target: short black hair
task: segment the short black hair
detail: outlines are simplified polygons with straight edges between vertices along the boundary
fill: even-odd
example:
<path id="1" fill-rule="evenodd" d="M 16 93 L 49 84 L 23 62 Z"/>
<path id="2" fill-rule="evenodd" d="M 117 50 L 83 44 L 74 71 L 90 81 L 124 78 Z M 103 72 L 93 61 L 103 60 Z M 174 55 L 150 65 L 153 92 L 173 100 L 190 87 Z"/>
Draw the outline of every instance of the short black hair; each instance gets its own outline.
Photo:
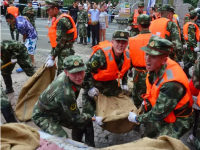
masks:
<path id="1" fill-rule="evenodd" d="M 190 19 L 196 19 L 194 18 L 198 16 L 190 16 Z"/>
<path id="2" fill-rule="evenodd" d="M 139 24 L 144 28 L 149 28 L 150 24 Z"/>
<path id="3" fill-rule="evenodd" d="M 155 11 L 155 7 L 151 7 L 153 11 Z"/>
<path id="4" fill-rule="evenodd" d="M 6 14 L 5 18 L 7 19 L 11 19 L 15 18 L 11 13 L 7 13 L 9 14 Z"/>

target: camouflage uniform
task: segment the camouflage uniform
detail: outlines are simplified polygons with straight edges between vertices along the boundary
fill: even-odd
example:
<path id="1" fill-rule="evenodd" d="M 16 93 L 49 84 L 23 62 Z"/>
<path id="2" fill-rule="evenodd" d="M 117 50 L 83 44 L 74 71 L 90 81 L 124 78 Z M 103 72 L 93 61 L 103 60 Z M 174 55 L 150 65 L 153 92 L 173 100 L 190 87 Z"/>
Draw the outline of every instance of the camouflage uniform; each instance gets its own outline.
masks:
<path id="1" fill-rule="evenodd" d="M 189 13 L 187 16 L 184 17 L 184 24 L 190 21 L 189 15 L 188 17 Z M 195 9 L 193 8 L 195 7 L 191 6 L 188 8 L 189 12 L 193 10 Z"/>
<path id="2" fill-rule="evenodd" d="M 133 12 L 130 16 L 128 20 L 128 25 L 133 27 L 132 28 L 130 31 L 130 37 L 135 36 L 138 34 L 139 34 L 139 29 L 137 28 L 133 28 L 134 14 L 134 10 Z M 144 3 L 140 1 L 138 4 L 138 7 L 144 7 Z M 140 13 L 138 14 L 144 14 L 142 13 L 138 12 Z"/>
<path id="3" fill-rule="evenodd" d="M 56 28 L 57 28 L 57 33 L 56 31 L 57 40 L 56 38 L 57 44 L 57 46 L 56 47 L 52 49 L 51 54 L 55 59 L 58 55 L 58 60 L 57 64 L 58 68 L 57 75 L 59 75 L 64 69 L 64 59 L 69 56 L 72 55 L 74 55 L 75 51 L 73 47 L 74 42 L 67 42 L 73 39 L 74 35 L 73 33 L 67 34 L 65 33 L 73 27 L 69 19 L 65 17 L 62 17 L 59 21 Z M 45 1 L 46 5 L 50 5 L 59 6 L 58 1 L 46 0 Z M 57 19 L 62 13 L 60 11 L 59 12 L 56 17 Z M 49 6 L 45 6 L 44 9 L 46 10 L 50 8 Z"/>
<path id="4" fill-rule="evenodd" d="M 165 35 L 165 39 L 166 39 L 172 42 L 173 44 L 173 52 L 170 53 L 169 57 L 173 60 L 177 61 L 181 61 L 182 59 L 183 54 L 182 49 L 182 45 L 179 35 L 178 26 L 173 21 L 169 21 L 167 25 L 167 29 L 166 30 L 170 32 L 170 35 Z M 170 5 L 168 4 L 161 6 L 161 11 L 167 11 L 174 12 L 174 8 Z"/>
<path id="5" fill-rule="evenodd" d="M 167 82 L 162 85 L 160 89 L 158 97 L 156 101 L 156 104 L 147 112 L 143 114 L 136 117 L 136 120 L 140 123 L 144 123 L 144 124 L 148 123 L 149 125 L 150 126 L 146 128 L 146 130 L 143 136 L 154 137 L 158 134 L 159 135 L 167 135 L 178 139 L 188 131 L 192 127 L 193 121 L 193 114 L 188 117 L 177 117 L 175 122 L 173 123 L 168 123 L 163 120 L 165 118 L 172 112 L 178 103 L 184 96 L 186 93 L 186 88 L 181 83 L 174 81 L 170 81 L 172 82 Z M 167 40 L 157 37 L 152 37 L 149 42 L 148 46 L 151 45 L 152 49 L 148 47 L 141 47 L 143 48 L 141 49 L 150 55 L 160 55 L 166 53 L 170 53 L 172 45 L 172 43 Z M 165 63 L 156 74 L 153 70 L 149 72 L 149 76 L 148 79 L 152 86 L 156 79 L 161 79 L 157 81 L 159 82 L 161 80 L 166 69 L 167 65 Z M 177 111 L 181 112 L 185 109 L 188 108 L 189 104 L 187 103 Z M 160 49 L 164 52 L 156 51 L 156 49 Z M 176 91 L 176 94 L 174 94 L 174 91 Z M 151 43 L 154 42 L 153 46 Z"/>
<path id="6" fill-rule="evenodd" d="M 187 49 L 184 54 L 184 58 L 183 59 L 185 66 L 189 64 L 190 64 L 190 68 L 193 64 L 194 66 L 195 61 L 197 58 L 197 52 L 193 51 L 195 50 L 193 49 L 197 47 L 196 30 L 196 29 L 194 25 L 189 25 L 188 30 L 188 34 Z M 197 16 L 197 12 L 195 11 L 191 11 L 190 14 L 191 17 L 192 15 Z M 190 20 L 190 22 L 196 23 L 194 21 Z"/>
<path id="7" fill-rule="evenodd" d="M 26 16 L 27 16 L 30 22 L 35 29 L 36 29 L 35 22 L 35 18 L 33 17 L 35 17 L 37 12 L 36 11 L 33 7 L 30 7 L 28 6 L 24 8 L 22 13 Z M 26 13 L 29 11 L 35 12 L 33 13 L 35 14 Z M 33 3 L 30 1 L 29 1 L 29 2 Z"/>
<path id="8" fill-rule="evenodd" d="M 81 86 L 82 85 L 77 85 L 73 82 L 70 79 L 65 73 L 66 72 L 62 72 L 47 88 L 40 96 L 38 101 L 35 105 L 32 116 L 32 119 L 37 126 L 38 126 L 44 131 L 50 134 L 55 135 L 59 137 L 63 137 L 68 138 L 67 132 L 61 127 L 63 126 L 72 129 L 80 128 L 84 128 L 84 127 L 88 122 L 92 120 L 92 118 L 89 114 L 83 113 L 81 115 L 77 105 L 77 99 L 80 92 Z M 74 73 L 82 71 L 84 71 L 86 68 L 80 56 L 70 56 L 64 60 L 64 64 L 65 70 L 69 73 Z"/>
<path id="9" fill-rule="evenodd" d="M 80 11 L 77 13 L 77 21 L 79 25 L 78 28 L 79 32 L 78 30 L 79 36 L 81 38 L 86 38 L 87 36 L 87 27 L 85 27 L 85 24 L 89 23 L 88 22 L 88 14 L 84 9 Z"/>
<path id="10" fill-rule="evenodd" d="M 141 106 L 142 101 L 143 103 L 143 97 L 142 99 L 141 95 L 146 93 L 146 78 L 147 72 L 145 67 L 142 67 L 132 66 L 135 67 L 133 78 L 134 83 L 132 95 L 134 103 L 136 106 L 137 107 Z M 138 16 L 137 20 L 138 24 L 149 24 L 150 26 L 150 17 L 147 15 L 142 15 Z M 147 34 L 151 32 L 148 30 L 143 30 L 138 34 Z M 137 71 L 140 70 L 141 70 L 141 72 Z M 130 58 L 133 59 L 135 58 Z M 133 47 L 132 49 L 134 49 Z M 143 59 L 142 57 L 141 59 Z"/>
<path id="11" fill-rule="evenodd" d="M 193 127 L 193 135 L 196 139 L 194 143 L 195 147 L 199 150 L 200 148 L 200 110 L 198 110 L 199 108 L 200 107 L 196 104 L 199 107 L 197 107 L 193 110 L 195 110 L 195 123 Z M 197 61 L 194 66 L 194 70 L 192 78 L 192 81 L 194 85 L 194 87 L 198 89 L 199 91 L 200 89 L 200 81 L 199 83 L 200 79 L 200 57 L 198 57 Z"/>

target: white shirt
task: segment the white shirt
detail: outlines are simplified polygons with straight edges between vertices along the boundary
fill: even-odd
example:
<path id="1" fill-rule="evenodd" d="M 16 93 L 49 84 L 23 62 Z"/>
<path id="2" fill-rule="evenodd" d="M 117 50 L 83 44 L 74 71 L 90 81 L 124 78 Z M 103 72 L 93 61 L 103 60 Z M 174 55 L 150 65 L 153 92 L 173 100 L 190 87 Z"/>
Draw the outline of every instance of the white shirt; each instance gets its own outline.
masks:
<path id="1" fill-rule="evenodd" d="M 99 19 L 100 24 L 101 23 L 105 23 L 106 21 L 107 12 L 103 11 L 105 12 L 100 12 Z"/>
<path id="2" fill-rule="evenodd" d="M 38 7 L 39 3 L 36 1 L 32 1 L 32 6 L 34 9 L 38 9 Z"/>

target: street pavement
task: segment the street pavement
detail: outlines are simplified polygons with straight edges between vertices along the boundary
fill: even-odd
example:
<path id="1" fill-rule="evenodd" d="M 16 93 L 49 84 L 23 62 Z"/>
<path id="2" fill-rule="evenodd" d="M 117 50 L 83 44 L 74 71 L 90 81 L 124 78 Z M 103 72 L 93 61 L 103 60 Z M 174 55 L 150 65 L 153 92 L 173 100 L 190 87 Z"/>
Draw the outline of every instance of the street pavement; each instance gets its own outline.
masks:
<path id="1" fill-rule="evenodd" d="M 123 134 L 114 134 L 102 129 L 102 128 L 94 124 L 95 137 L 95 141 L 96 147 L 100 148 L 109 146 L 113 145 L 126 143 L 140 139 L 141 134 L 144 130 L 144 126 L 141 126 L 140 131 L 135 131 L 133 130 L 127 133 Z M 37 69 L 43 65 L 44 64 L 47 57 L 50 53 L 51 49 L 51 46 L 49 42 L 48 44 L 49 38 L 47 37 L 48 29 L 46 28 L 47 24 L 47 20 L 42 20 L 37 18 L 36 21 L 36 26 L 39 38 L 37 44 L 37 48 L 35 58 Z M 12 74 L 14 93 L 8 95 L 9 98 L 14 109 L 15 107 L 17 102 L 18 96 L 22 87 L 26 82 L 26 81 L 30 78 L 25 75 L 25 73 L 16 73 L 15 69 L 20 67 L 17 64 Z M 82 45 L 75 43 L 74 45 L 75 51 L 75 55 L 80 55 L 83 59 L 85 63 L 89 58 L 92 51 L 90 42 L 88 45 Z M 1 17 L 2 22 L 1 23 L 1 40 L 10 39 L 11 39 L 9 28 L 6 22 L 4 17 Z M 115 23 L 110 23 L 109 26 L 110 27 L 106 29 L 106 37 L 107 41 L 112 39 L 112 35 L 115 30 L 117 30 L 117 24 Z M 195 148 L 189 144 L 187 143 L 187 139 L 190 134 L 191 134 L 192 130 L 189 131 L 189 132 L 184 135 L 180 140 L 192 150 L 195 150 Z M 80 94 L 77 102 L 80 109 L 82 108 L 82 94 Z M 27 121 L 29 122 L 23 122 L 35 128 L 40 129 L 31 121 Z M 69 135 L 69 138 L 71 138 L 71 130 L 67 129 L 66 130 Z M 1 119 L 1 123 L 5 122 L 4 118 L 2 116 Z M 22 41 L 22 36 L 20 35 L 19 41 Z M 3 86 L 4 87 L 5 87 L 4 83 L 2 80 Z"/>

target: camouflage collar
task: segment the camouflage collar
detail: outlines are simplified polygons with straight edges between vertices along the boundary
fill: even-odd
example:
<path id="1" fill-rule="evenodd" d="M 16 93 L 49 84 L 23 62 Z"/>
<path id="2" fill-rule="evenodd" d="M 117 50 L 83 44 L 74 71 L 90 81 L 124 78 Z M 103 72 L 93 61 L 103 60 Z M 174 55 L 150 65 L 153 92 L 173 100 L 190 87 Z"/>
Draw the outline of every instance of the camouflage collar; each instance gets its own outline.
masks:
<path id="1" fill-rule="evenodd" d="M 140 34 L 152 33 L 148 30 L 150 29 L 146 29 L 141 31 L 140 30 Z"/>
<path id="2" fill-rule="evenodd" d="M 149 72 L 150 76 L 153 76 L 153 81 L 154 83 L 156 79 L 159 78 L 159 80 L 163 77 L 166 67 L 167 69 L 167 64 L 166 64 L 164 65 L 160 68 L 160 69 L 157 74 L 153 71 Z"/>
<path id="3" fill-rule="evenodd" d="M 61 14 L 62 14 L 59 10 L 59 12 L 56 16 L 57 19 Z"/>

